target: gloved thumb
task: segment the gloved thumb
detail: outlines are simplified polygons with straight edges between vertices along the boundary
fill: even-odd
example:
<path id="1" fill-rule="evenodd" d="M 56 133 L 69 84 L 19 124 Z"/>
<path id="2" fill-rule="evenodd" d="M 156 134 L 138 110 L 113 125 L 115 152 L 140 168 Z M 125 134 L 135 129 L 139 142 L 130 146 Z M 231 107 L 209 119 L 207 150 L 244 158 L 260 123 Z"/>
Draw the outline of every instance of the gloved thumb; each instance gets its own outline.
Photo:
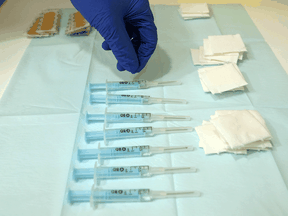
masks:
<path id="1" fill-rule="evenodd" d="M 102 48 L 107 51 L 111 50 L 111 49 L 107 42 L 105 40 L 102 44 Z"/>

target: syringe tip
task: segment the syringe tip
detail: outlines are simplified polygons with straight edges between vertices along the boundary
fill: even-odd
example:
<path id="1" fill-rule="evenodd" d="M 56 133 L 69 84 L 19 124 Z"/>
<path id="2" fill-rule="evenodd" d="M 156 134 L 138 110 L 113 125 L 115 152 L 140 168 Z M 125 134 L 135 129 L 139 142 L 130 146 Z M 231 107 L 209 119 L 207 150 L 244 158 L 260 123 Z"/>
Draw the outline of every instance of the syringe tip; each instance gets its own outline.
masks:
<path id="1" fill-rule="evenodd" d="M 201 196 L 201 193 L 198 191 L 184 191 L 182 192 L 167 192 L 166 194 L 167 196 L 176 197 L 197 197 Z"/>

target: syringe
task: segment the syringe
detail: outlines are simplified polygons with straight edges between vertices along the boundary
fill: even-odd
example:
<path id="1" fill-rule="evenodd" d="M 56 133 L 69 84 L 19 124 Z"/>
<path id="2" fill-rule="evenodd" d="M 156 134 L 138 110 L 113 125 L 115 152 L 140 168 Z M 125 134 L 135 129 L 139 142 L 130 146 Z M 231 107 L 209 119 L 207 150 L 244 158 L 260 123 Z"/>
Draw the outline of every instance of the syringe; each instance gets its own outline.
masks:
<path id="1" fill-rule="evenodd" d="M 145 166 L 125 166 L 109 167 L 97 166 L 97 162 L 95 162 L 95 164 L 94 168 L 90 168 L 80 169 L 74 168 L 73 172 L 73 176 L 76 182 L 77 181 L 81 179 L 93 179 L 94 177 L 94 180 L 97 185 L 99 184 L 101 180 L 128 178 L 139 178 L 150 177 L 154 175 L 166 174 L 187 173 L 191 173 L 196 172 L 197 169 L 193 167 L 172 167 L 168 168 L 160 167 L 151 167 L 147 165 Z"/>
<path id="2" fill-rule="evenodd" d="M 91 94 L 90 97 L 90 103 L 93 104 L 103 103 L 110 104 L 132 104 L 136 105 L 151 104 L 186 104 L 187 102 L 186 100 L 180 99 L 157 98 L 155 98 L 145 95 L 121 95 L 111 94 L 103 95 L 95 94 Z"/>
<path id="3" fill-rule="evenodd" d="M 91 82 L 89 85 L 90 92 L 99 91 L 112 91 L 131 90 L 144 89 L 152 87 L 160 86 L 164 86 L 181 85 L 182 83 L 178 81 L 150 81 L 141 80 L 137 81 L 126 81 L 112 82 L 106 81 L 106 83 L 92 84 Z"/>
<path id="4" fill-rule="evenodd" d="M 91 191 L 81 191 L 69 190 L 68 195 L 68 202 L 72 204 L 75 203 L 90 202 L 92 207 L 97 207 L 97 204 L 105 203 L 126 202 L 147 202 L 155 200 L 153 199 L 172 198 L 195 197 L 201 196 L 201 193 L 197 191 L 157 191 L 152 191 L 149 189 L 115 189 L 103 190 L 96 187 L 94 184 Z"/>
<path id="5" fill-rule="evenodd" d="M 109 129 L 104 129 L 104 131 L 98 131 L 86 132 L 85 135 L 85 139 L 87 143 L 91 143 L 89 142 L 104 140 L 105 145 L 107 145 L 110 140 L 120 139 L 135 138 L 145 137 L 149 137 L 153 136 L 157 134 L 181 133 L 185 132 L 189 132 L 193 131 L 193 127 L 179 127 L 163 128 L 141 127 L 131 127 L 131 128 Z"/>
<path id="6" fill-rule="evenodd" d="M 127 112 L 117 113 L 108 113 L 105 109 L 105 114 L 92 114 L 86 113 L 86 121 L 88 124 L 91 123 L 103 122 L 108 123 L 143 123 L 157 121 L 185 121 L 191 120 L 191 116 L 183 116 L 163 115 L 157 115 L 149 113 L 131 113 Z"/>
<path id="7" fill-rule="evenodd" d="M 99 143 L 98 148 L 99 149 L 78 149 L 78 159 L 79 161 L 88 160 L 93 160 L 98 159 L 98 164 L 102 164 L 103 160 L 108 159 L 128 158 L 135 157 L 143 157 L 150 156 L 154 154 L 166 153 L 179 152 L 192 151 L 194 148 L 191 146 L 184 146 L 162 147 L 152 147 L 148 145 L 140 146 L 119 147 L 105 148 L 101 148 Z"/>

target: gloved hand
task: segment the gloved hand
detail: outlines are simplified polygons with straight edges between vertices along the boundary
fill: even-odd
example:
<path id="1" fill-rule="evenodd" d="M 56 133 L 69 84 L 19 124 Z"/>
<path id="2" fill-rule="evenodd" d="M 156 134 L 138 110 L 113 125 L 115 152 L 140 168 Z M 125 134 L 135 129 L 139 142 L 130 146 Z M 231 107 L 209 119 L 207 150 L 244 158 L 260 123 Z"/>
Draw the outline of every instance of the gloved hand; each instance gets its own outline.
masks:
<path id="1" fill-rule="evenodd" d="M 92 26 L 96 28 L 105 40 L 102 45 L 103 50 L 112 50 L 113 53 L 118 61 L 117 68 L 120 72 L 126 70 L 132 73 L 132 74 L 140 72 L 145 66 L 156 48 L 157 42 L 157 31 L 149 4 L 148 0 L 70 0 L 74 6 Z"/>

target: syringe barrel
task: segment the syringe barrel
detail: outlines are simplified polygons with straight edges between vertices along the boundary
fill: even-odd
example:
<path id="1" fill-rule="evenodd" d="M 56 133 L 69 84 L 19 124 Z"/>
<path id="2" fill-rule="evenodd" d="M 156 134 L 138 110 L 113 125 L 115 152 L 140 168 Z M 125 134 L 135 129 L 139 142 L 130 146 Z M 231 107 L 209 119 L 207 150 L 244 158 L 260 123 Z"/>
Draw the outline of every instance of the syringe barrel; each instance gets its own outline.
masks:
<path id="1" fill-rule="evenodd" d="M 150 97 L 151 96 L 141 95 L 117 95 L 109 94 L 107 95 L 108 99 L 108 104 L 139 104 L 139 105 L 143 104 L 147 104 Z"/>
<path id="2" fill-rule="evenodd" d="M 123 158 L 136 157 L 149 156 L 150 154 L 150 148 L 147 144 L 147 146 L 139 146 L 119 147 L 108 148 L 94 149 L 78 149 L 78 158 L 80 161 L 85 160 L 93 160 L 98 159 L 98 154 L 103 159 L 112 159 Z"/>
<path id="3" fill-rule="evenodd" d="M 106 116 L 106 121 L 109 123 L 114 123 L 112 122 L 119 123 L 135 123 L 150 122 L 151 114 L 149 113 L 134 113 L 124 112 L 122 113 L 107 113 Z"/>
<path id="4" fill-rule="evenodd" d="M 89 84 L 89 86 L 90 92 L 101 91 L 106 91 L 106 89 L 107 87 L 107 91 L 113 91 L 130 90 L 136 90 L 141 88 L 142 85 L 143 87 L 143 82 L 146 82 L 144 81 L 126 81 L 114 82 L 110 82 L 108 81 L 107 83 L 91 84 Z"/>
<path id="5" fill-rule="evenodd" d="M 123 202 L 139 202 L 150 201 L 149 198 L 149 189 L 120 189 L 104 190 L 100 190 L 96 189 L 92 189 L 91 194 L 92 203 L 96 204 L 100 203 L 104 203 Z"/>
<path id="6" fill-rule="evenodd" d="M 112 129 L 106 129 L 104 132 L 102 131 L 86 132 L 85 135 L 85 139 L 87 143 L 89 143 L 95 141 L 103 140 L 105 135 L 106 140 L 125 139 L 132 138 L 150 136 L 148 135 L 152 133 L 152 127 L 134 127 L 130 128 Z"/>
<path id="7" fill-rule="evenodd" d="M 149 98 L 149 96 L 141 95 L 121 95 L 109 94 L 105 95 L 91 94 L 90 97 L 90 102 L 91 104 L 98 103 L 105 103 L 107 102 L 109 104 L 140 104 L 138 105 L 144 104 L 148 104 Z M 106 98 L 107 96 L 107 101 L 106 102 Z"/>
<path id="8" fill-rule="evenodd" d="M 116 113 L 96 114 L 86 114 L 86 121 L 88 124 L 91 123 L 104 122 L 106 118 L 106 122 L 109 123 L 136 123 L 151 122 L 151 113 L 135 113 L 124 112 L 120 113 Z"/>
<path id="9" fill-rule="evenodd" d="M 130 178 L 140 178 L 148 175 L 149 173 L 149 166 L 119 166 L 115 167 L 95 167 L 95 178 L 103 180 L 108 179 Z"/>

